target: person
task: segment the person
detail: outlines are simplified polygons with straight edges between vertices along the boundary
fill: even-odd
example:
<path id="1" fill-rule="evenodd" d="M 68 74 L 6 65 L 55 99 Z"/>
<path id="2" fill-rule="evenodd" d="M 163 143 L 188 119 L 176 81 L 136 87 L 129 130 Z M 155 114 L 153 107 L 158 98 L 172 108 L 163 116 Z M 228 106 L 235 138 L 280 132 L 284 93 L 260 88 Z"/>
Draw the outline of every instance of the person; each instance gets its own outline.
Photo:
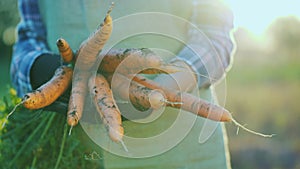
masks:
<path id="1" fill-rule="evenodd" d="M 171 89 L 178 89 L 191 92 L 195 88 L 201 90 L 201 97 L 211 100 L 211 86 L 223 78 L 225 74 L 229 69 L 232 61 L 231 57 L 234 50 L 234 41 L 231 35 L 233 24 L 233 16 L 231 10 L 220 0 L 155 0 L 151 1 L 141 0 L 114 0 L 115 6 L 111 14 L 115 22 L 113 32 L 115 38 L 125 32 L 131 32 L 131 36 L 121 40 L 113 47 L 138 48 L 152 48 L 167 55 L 173 63 L 185 68 L 187 71 L 175 73 L 171 76 L 165 75 L 159 75 L 153 79 Z M 60 37 L 64 37 L 69 42 L 72 49 L 78 49 L 80 45 L 95 29 L 105 14 L 111 2 L 99 0 L 84 1 L 52 1 L 18 0 L 21 20 L 17 28 L 17 40 L 14 46 L 11 68 L 11 76 L 12 82 L 20 97 L 30 91 L 35 89 L 49 80 L 56 69 L 61 63 L 55 44 L 56 40 Z M 202 144 L 198 142 L 199 133 L 205 122 L 203 118 L 197 117 L 190 129 L 174 146 L 156 155 L 146 154 L 140 158 L 130 158 L 110 153 L 109 149 L 103 153 L 105 168 L 231 168 L 226 135 L 223 124 L 218 123 L 209 140 Z M 128 120 L 124 122 L 125 129 L 131 135 L 138 138 L 149 136 L 155 136 L 164 130 L 168 129 L 174 120 L 172 116 L 174 110 L 166 109 L 166 114 L 154 120 L 145 127 L 138 128 L 135 121 Z M 162 143 L 158 143 L 146 145 L 134 145 L 139 149 L 146 152 L 154 149 L 161 150 L 168 145 L 169 140 L 164 139 Z M 148 28 L 154 25 L 157 33 L 134 34 L 134 27 Z M 178 41 L 177 37 L 169 37 L 178 33 L 184 37 Z M 54 111 L 61 111 L 58 105 L 49 108 Z M 134 17 L 140 17 L 139 21 L 130 22 Z M 176 138 L 176 132 L 168 136 Z M 160 35 L 163 33 L 171 33 L 166 36 Z M 100 138 L 107 137 L 103 132 Z M 187 123 L 183 121 L 183 126 Z"/>

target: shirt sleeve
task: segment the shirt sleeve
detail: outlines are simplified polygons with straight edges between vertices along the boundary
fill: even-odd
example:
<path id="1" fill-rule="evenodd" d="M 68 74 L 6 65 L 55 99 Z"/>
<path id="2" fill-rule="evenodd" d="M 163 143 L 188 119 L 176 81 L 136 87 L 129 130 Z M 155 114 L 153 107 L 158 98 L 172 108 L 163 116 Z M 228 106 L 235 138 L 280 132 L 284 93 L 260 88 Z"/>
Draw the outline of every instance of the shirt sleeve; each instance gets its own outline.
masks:
<path id="1" fill-rule="evenodd" d="M 46 36 L 46 31 L 43 23 L 41 18 L 38 6 L 38 0 L 19 0 L 18 3 L 19 11 L 21 20 L 17 26 L 17 40 L 13 47 L 13 53 L 10 73 L 13 86 L 16 88 L 18 95 L 22 97 L 26 93 L 31 90 L 32 90 L 30 82 L 30 69 L 37 57 L 41 56 L 43 54 L 51 54 L 47 45 Z"/>
<path id="2" fill-rule="evenodd" d="M 209 86 L 214 83 L 221 79 L 229 69 L 232 61 L 232 58 L 231 58 L 234 47 L 234 41 L 231 35 L 231 31 L 233 27 L 233 16 L 232 12 L 222 1 L 218 0 L 194 0 L 193 9 L 192 15 L 190 19 L 191 23 L 188 28 L 188 40 L 186 46 L 178 53 L 178 58 L 183 60 L 189 64 L 195 71 L 197 75 L 199 88 Z"/>

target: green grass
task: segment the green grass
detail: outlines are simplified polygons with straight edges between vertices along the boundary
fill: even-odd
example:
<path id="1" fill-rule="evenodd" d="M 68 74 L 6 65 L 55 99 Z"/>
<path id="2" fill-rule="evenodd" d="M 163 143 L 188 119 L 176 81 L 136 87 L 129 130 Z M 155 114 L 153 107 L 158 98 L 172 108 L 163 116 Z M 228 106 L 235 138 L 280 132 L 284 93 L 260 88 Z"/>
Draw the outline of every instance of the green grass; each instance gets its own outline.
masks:
<path id="1" fill-rule="evenodd" d="M 0 150 L 1 148 L 0 157 L 1 168 L 23 168 L 27 169 L 44 168 L 58 168 L 62 169 L 77 168 L 102 168 L 103 163 L 102 159 L 90 161 L 84 157 L 93 152 L 101 153 L 101 149 L 91 141 L 79 125 L 72 130 L 72 135 L 67 137 L 67 132 L 69 128 L 66 122 L 65 116 L 54 112 L 49 112 L 41 110 L 31 111 L 19 106 L 14 113 L 9 118 L 4 128 L 0 130 Z M 19 98 L 12 94 L 6 94 L 5 99 L 0 100 L 2 106 L 0 106 L 1 110 L 0 117 L 1 127 L 7 115 L 13 108 L 16 103 L 19 102 Z"/>

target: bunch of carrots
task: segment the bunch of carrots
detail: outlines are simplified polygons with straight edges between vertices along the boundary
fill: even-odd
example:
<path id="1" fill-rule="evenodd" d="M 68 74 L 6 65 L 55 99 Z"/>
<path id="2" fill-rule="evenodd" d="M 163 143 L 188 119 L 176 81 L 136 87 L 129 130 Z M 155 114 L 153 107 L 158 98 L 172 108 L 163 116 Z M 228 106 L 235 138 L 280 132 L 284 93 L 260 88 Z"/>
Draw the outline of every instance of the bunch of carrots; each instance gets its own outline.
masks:
<path id="1" fill-rule="evenodd" d="M 112 33 L 112 19 L 110 14 L 112 6 L 108 11 L 102 23 L 90 37 L 82 43 L 78 51 L 74 54 L 67 41 L 61 38 L 57 40 L 57 46 L 64 62 L 70 65 L 76 65 L 76 70 L 71 66 L 62 65 L 56 71 L 53 77 L 46 83 L 41 86 L 37 89 L 25 95 L 20 104 L 29 109 L 39 109 L 48 106 L 54 102 L 71 86 L 71 90 L 67 115 L 67 123 L 72 127 L 76 126 L 80 120 L 82 116 L 84 105 L 84 98 L 89 94 L 92 96 L 94 105 L 107 129 L 108 134 L 113 141 L 123 143 L 124 128 L 122 127 L 121 112 L 118 107 L 114 98 L 111 86 L 112 80 L 116 88 L 116 92 L 121 99 L 130 99 L 131 103 L 137 108 L 150 109 L 148 108 L 157 109 L 166 106 L 182 109 L 202 117 L 216 121 L 227 122 L 233 122 L 238 126 L 250 132 L 266 137 L 270 137 L 273 135 L 266 135 L 252 131 L 239 124 L 231 115 L 229 111 L 224 108 L 209 102 L 185 92 L 170 90 L 153 81 L 138 74 L 132 76 L 131 74 L 139 70 L 141 65 L 151 68 L 139 72 L 145 74 L 172 73 L 180 71 L 181 69 L 172 64 L 166 63 L 158 56 L 148 49 L 117 49 L 111 50 L 103 56 L 99 54 Z M 98 72 L 94 74 L 90 72 L 99 56 L 102 60 L 98 68 Z M 129 90 L 124 90 L 127 84 L 129 84 Z M 129 62 L 121 66 L 120 63 Z M 117 67 L 119 71 L 116 73 Z"/>

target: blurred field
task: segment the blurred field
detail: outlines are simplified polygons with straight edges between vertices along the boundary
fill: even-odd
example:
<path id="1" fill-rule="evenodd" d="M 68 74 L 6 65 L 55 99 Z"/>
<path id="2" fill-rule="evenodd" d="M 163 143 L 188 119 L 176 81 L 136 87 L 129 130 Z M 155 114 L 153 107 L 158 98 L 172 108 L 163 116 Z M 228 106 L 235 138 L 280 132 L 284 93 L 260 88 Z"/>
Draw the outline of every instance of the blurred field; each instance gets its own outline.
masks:
<path id="1" fill-rule="evenodd" d="M 286 43 L 281 43 L 281 47 L 275 48 L 273 41 L 266 44 L 257 42 L 256 46 L 244 42 L 252 38 L 250 35 L 245 35 L 243 30 L 237 30 L 235 34 L 238 48 L 236 52 L 234 64 L 226 79 L 227 81 L 227 94 L 226 107 L 233 112 L 236 119 L 237 119 L 248 127 L 257 131 L 270 134 L 274 133 L 276 136 L 272 138 L 262 138 L 252 135 L 241 130 L 237 136 L 236 133 L 237 128 L 232 125 L 227 125 L 229 141 L 232 158 L 232 162 L 233 168 L 241 168 L 245 169 L 258 168 L 300 168 L 300 134 L 299 129 L 300 109 L 299 103 L 300 97 L 300 59 L 298 49 L 289 47 Z M 294 25 L 299 27 L 299 20 L 298 23 Z M 300 43 L 300 40 L 294 43 Z"/>
<path id="2" fill-rule="evenodd" d="M 230 151 L 231 153 L 232 165 L 234 169 L 274 169 L 295 169 L 300 168 L 300 127 L 299 123 L 300 117 L 300 45 L 300 22 L 298 18 L 290 17 L 280 19 L 272 25 L 262 41 L 254 38 L 245 30 L 239 29 L 235 31 L 235 35 L 237 44 L 237 49 L 233 66 L 226 78 L 227 86 L 225 106 L 234 113 L 235 118 L 248 127 L 256 131 L 268 134 L 277 134 L 272 138 L 263 138 L 251 134 L 241 130 L 236 134 L 237 128 L 231 124 L 227 124 Z M 9 74 L 9 68 L 12 45 L 9 41 L 4 41 L 1 37 L 0 46 L 1 55 L 0 58 L 0 100 L 5 95 L 8 85 L 10 85 Z M 12 1 L 2 1 L 0 5 L 6 9 L 1 9 L 0 26 L 0 34 L 2 38 L 6 29 L 15 26 L 18 20 L 16 9 L 16 0 Z"/>

